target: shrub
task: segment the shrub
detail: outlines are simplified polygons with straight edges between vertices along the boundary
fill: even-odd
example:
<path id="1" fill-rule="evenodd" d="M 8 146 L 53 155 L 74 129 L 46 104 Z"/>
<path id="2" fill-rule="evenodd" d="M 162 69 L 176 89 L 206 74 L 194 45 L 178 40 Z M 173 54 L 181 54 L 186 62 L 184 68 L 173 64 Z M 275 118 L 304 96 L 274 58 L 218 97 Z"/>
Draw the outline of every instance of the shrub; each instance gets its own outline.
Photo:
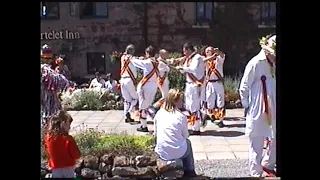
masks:
<path id="1" fill-rule="evenodd" d="M 149 152 L 153 152 L 153 148 L 154 138 L 151 136 L 140 136 L 128 135 L 124 133 L 125 134 L 112 135 L 108 135 L 102 136 L 96 147 L 92 150 L 96 153 L 100 153 L 113 152 L 113 154 L 120 154 L 135 155 L 144 154 Z"/>
<path id="2" fill-rule="evenodd" d="M 102 110 L 119 109 L 123 109 L 123 102 L 121 99 L 120 95 L 115 93 L 107 93 L 109 92 L 104 93 L 92 91 L 88 91 L 84 90 L 84 91 L 77 93 L 70 97 L 63 97 L 62 106 L 67 110 Z"/>
<path id="3" fill-rule="evenodd" d="M 74 137 L 78 145 L 82 155 L 93 154 L 100 155 L 98 154 L 112 153 L 115 155 L 119 154 L 136 155 L 142 154 L 150 152 L 153 152 L 154 137 L 150 135 L 145 136 L 141 136 L 129 135 L 127 133 L 113 134 L 106 134 L 103 132 L 90 129 L 91 130 L 86 130 L 76 134 Z"/>
<path id="4" fill-rule="evenodd" d="M 182 57 L 182 54 L 177 52 L 172 52 L 174 53 L 169 53 L 169 58 L 177 58 Z"/>
<path id="5" fill-rule="evenodd" d="M 241 76 L 229 77 L 231 76 L 226 76 L 224 79 L 225 98 L 225 100 L 227 103 L 231 102 L 235 102 L 240 99 L 239 93 L 238 91 L 239 85 L 240 87 Z"/>
<path id="6" fill-rule="evenodd" d="M 74 99 L 74 108 L 77 109 L 84 109 L 99 110 L 101 109 L 103 104 L 101 100 L 99 99 L 101 94 L 93 91 L 86 91 L 82 93 L 73 97 Z"/>
<path id="7" fill-rule="evenodd" d="M 172 69 L 170 69 L 170 71 L 168 75 L 169 80 L 170 84 L 170 88 L 175 88 L 183 91 L 185 86 L 185 76 L 183 74 L 176 70 Z M 178 53 L 174 52 L 176 53 L 171 53 L 169 54 L 169 58 L 177 58 L 181 57 L 181 53 Z"/>
<path id="8" fill-rule="evenodd" d="M 154 144 L 155 141 L 153 136 L 150 135 L 142 136 L 129 135 L 125 133 L 117 134 L 104 134 L 106 133 L 89 129 L 91 130 L 85 130 L 73 136 L 80 150 L 82 155 L 90 155 L 88 154 L 100 156 L 107 153 L 111 153 L 114 155 L 132 155 L 132 156 L 144 154 L 149 154 L 153 152 Z M 46 159 L 47 155 L 45 151 L 43 141 L 41 141 L 41 155 L 42 159 Z"/>

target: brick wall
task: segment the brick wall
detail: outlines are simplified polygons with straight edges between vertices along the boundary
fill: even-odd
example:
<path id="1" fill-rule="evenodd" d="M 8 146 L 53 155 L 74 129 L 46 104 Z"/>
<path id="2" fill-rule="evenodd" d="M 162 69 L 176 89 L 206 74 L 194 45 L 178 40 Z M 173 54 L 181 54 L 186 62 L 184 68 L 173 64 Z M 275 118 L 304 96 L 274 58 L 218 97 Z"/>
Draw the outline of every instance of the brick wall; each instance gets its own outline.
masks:
<path id="1" fill-rule="evenodd" d="M 191 28 L 196 24 L 195 15 L 196 11 L 194 2 L 180 2 L 148 3 L 148 27 L 146 32 L 144 28 L 144 23 L 143 2 L 108 2 L 109 17 L 105 19 L 87 19 L 83 20 L 76 16 L 70 16 L 70 10 L 69 3 L 65 2 L 60 2 L 60 20 L 45 20 L 41 21 L 41 32 L 62 31 L 79 32 L 81 39 L 65 40 L 42 40 L 42 43 L 49 43 L 57 53 L 62 53 L 68 55 L 70 68 L 74 76 L 83 76 L 87 75 L 87 63 L 86 52 L 105 52 L 107 56 L 106 59 L 106 68 L 108 72 L 118 73 L 119 68 L 112 66 L 108 55 L 114 50 L 123 51 L 126 45 L 130 43 L 134 44 L 141 54 L 146 46 L 145 41 L 147 37 L 148 44 L 167 49 L 170 51 L 180 51 L 183 44 L 188 41 L 198 45 L 203 44 L 209 44 L 220 47 L 227 55 L 227 59 L 225 67 L 226 73 L 235 73 L 243 69 L 246 62 L 259 50 L 258 41 L 257 39 L 266 34 L 274 32 L 276 28 L 258 28 L 260 16 L 260 8 L 259 3 L 236 3 L 224 2 L 214 3 L 214 11 L 213 20 L 208 29 Z"/>

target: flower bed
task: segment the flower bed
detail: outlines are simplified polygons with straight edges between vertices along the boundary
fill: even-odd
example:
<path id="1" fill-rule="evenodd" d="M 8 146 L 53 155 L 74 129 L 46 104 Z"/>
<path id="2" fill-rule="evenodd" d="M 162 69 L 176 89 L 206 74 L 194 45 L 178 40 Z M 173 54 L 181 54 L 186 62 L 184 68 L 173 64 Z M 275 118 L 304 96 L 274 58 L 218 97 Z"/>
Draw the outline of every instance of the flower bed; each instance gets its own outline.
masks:
<path id="1" fill-rule="evenodd" d="M 160 160 L 154 152 L 154 140 L 153 136 L 135 136 L 124 134 L 105 134 L 91 130 L 89 130 L 74 136 L 82 154 L 82 156 L 78 161 L 76 165 L 75 172 L 77 177 L 88 178 L 93 178 L 95 179 L 100 178 L 104 179 L 112 177 L 129 178 L 145 178 L 168 177 L 183 177 L 183 171 L 182 162 L 179 160 L 168 163 Z M 42 152 L 42 158 L 41 173 L 43 177 L 50 177 L 50 171 L 47 165 L 47 159 L 43 144 L 41 144 Z"/>
<path id="2" fill-rule="evenodd" d="M 67 110 L 112 110 L 110 109 L 117 110 L 122 110 L 124 105 L 123 104 L 123 100 L 121 99 L 119 94 L 115 93 L 110 93 L 106 92 L 104 93 L 93 91 L 84 90 L 84 91 L 78 93 L 72 96 L 68 97 L 64 97 L 62 101 L 62 106 Z"/>

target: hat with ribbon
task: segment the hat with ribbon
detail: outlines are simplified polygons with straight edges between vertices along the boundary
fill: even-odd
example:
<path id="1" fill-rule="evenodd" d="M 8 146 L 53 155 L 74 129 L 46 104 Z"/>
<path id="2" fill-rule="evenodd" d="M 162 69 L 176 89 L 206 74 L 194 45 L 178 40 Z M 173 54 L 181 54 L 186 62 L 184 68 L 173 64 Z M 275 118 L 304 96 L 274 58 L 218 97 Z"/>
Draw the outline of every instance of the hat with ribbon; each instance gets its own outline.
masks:
<path id="1" fill-rule="evenodd" d="M 259 41 L 259 43 L 262 49 L 267 52 L 271 53 L 272 55 L 276 55 L 276 35 L 267 35 L 269 36 L 262 37 Z"/>
<path id="2" fill-rule="evenodd" d="M 59 56 L 59 57 L 56 58 L 55 61 L 56 64 L 59 64 L 63 61 L 65 60 L 63 58 Z"/>
<path id="3" fill-rule="evenodd" d="M 52 59 L 53 57 L 52 49 L 51 48 L 48 44 L 44 44 L 41 49 L 41 58 L 48 59 Z"/>

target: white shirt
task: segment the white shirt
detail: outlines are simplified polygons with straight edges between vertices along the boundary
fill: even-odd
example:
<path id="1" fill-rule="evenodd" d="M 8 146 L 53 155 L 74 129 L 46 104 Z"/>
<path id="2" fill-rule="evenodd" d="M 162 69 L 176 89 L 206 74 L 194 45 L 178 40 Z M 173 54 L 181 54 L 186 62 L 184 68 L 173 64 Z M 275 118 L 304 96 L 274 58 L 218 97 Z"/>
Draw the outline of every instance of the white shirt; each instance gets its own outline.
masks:
<path id="1" fill-rule="evenodd" d="M 135 79 L 136 77 L 137 79 L 137 70 L 135 66 L 130 62 L 128 66 L 128 67 L 131 71 Z M 123 77 L 130 77 L 129 73 L 126 71 L 120 76 Z M 125 55 L 124 59 L 125 58 L 126 59 L 130 57 L 132 55 Z M 124 64 L 121 62 L 121 69 L 123 69 Z"/>
<path id="2" fill-rule="evenodd" d="M 112 83 L 109 79 L 107 82 L 106 80 L 105 87 L 106 89 L 111 91 L 112 90 L 117 86 L 117 81 L 116 80 L 112 80 Z"/>
<path id="3" fill-rule="evenodd" d="M 198 80 L 202 79 L 204 77 L 205 69 L 205 65 L 201 55 L 198 54 L 194 55 L 189 66 L 187 66 L 187 59 L 183 67 L 183 72 L 187 72 L 193 74 L 197 79 Z M 188 75 L 186 78 L 187 82 L 193 82 Z"/>
<path id="4" fill-rule="evenodd" d="M 154 68 L 154 67 L 150 58 L 148 59 L 143 60 L 132 58 L 131 61 L 132 64 L 136 67 L 143 70 L 143 77 L 149 76 L 148 75 Z M 147 81 L 152 81 L 156 82 L 157 80 L 157 76 L 155 72 L 150 79 Z M 158 68 L 157 66 L 156 68 Z"/>
<path id="5" fill-rule="evenodd" d="M 223 71 L 223 66 L 225 58 L 225 56 L 223 57 L 222 58 L 219 54 L 219 57 L 218 55 L 214 61 L 215 61 L 215 69 L 219 72 L 222 77 L 224 76 Z M 215 73 L 211 73 L 211 76 L 210 74 L 209 80 L 217 80 L 218 78 Z M 208 66 L 207 67 L 208 69 Z"/>
<path id="6" fill-rule="evenodd" d="M 159 63 L 158 67 L 159 71 L 160 78 L 161 76 L 162 78 L 167 71 L 167 74 L 170 70 L 170 69 L 164 62 L 160 61 L 158 61 Z"/>
<path id="7" fill-rule="evenodd" d="M 97 78 L 94 78 L 91 82 L 89 87 L 93 88 L 97 88 L 95 87 L 100 88 L 104 87 L 105 83 L 105 80 L 101 78 L 100 79 L 98 82 Z"/>
<path id="8" fill-rule="evenodd" d="M 276 79 L 272 75 L 270 70 L 270 66 L 267 61 L 266 56 L 262 49 L 259 54 L 252 58 L 248 63 L 241 81 L 239 91 L 240 96 L 243 107 L 248 108 L 248 112 L 246 118 L 246 129 L 245 131 L 246 135 L 253 137 L 263 136 L 266 137 L 270 136 L 275 137 L 276 131 Z M 264 113 L 265 107 L 263 95 L 263 88 L 261 78 L 261 76 L 266 76 L 266 86 L 268 101 L 269 108 L 269 112 L 271 116 L 271 129 L 267 122 L 266 114 Z"/>
<path id="9" fill-rule="evenodd" d="M 162 108 L 156 113 L 154 120 L 155 122 L 155 134 L 157 139 L 157 143 L 155 148 L 155 152 L 159 155 L 161 159 L 166 160 L 172 160 L 180 158 L 186 153 L 187 149 L 187 144 L 186 140 L 190 134 L 188 132 L 187 117 L 178 110 L 173 112 L 169 112 Z"/>

